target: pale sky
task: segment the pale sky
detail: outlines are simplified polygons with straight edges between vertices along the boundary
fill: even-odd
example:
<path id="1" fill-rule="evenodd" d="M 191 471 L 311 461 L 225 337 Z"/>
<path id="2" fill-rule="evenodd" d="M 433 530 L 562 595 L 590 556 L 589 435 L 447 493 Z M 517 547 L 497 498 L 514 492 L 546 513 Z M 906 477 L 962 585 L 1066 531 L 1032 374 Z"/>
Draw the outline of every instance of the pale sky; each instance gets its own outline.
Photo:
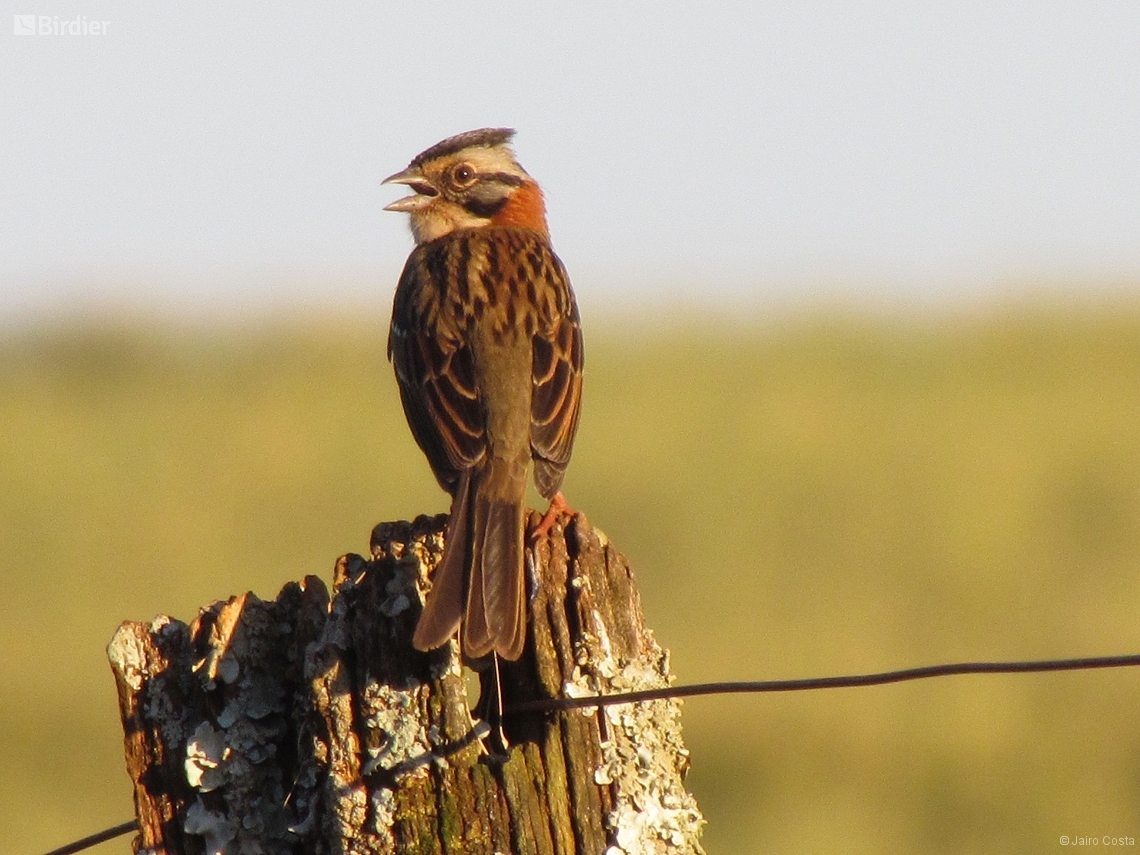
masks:
<path id="1" fill-rule="evenodd" d="M 1140 2 L 646 3 L 347 2 L 338 4 L 5 0 L 0 32 L 0 162 L 0 318 L 15 322 L 131 306 L 183 316 L 390 305 L 392 288 L 411 243 L 404 217 L 380 210 L 401 192 L 378 182 L 444 136 L 482 126 L 515 126 L 518 158 L 546 189 L 554 246 L 568 266 L 585 311 L 703 299 L 723 308 L 731 298 L 753 305 L 829 295 L 937 303 L 1035 282 L 1083 289 L 1101 283 L 1140 290 Z M 50 24 L 108 22 L 99 35 L 15 35 L 19 14 Z"/>

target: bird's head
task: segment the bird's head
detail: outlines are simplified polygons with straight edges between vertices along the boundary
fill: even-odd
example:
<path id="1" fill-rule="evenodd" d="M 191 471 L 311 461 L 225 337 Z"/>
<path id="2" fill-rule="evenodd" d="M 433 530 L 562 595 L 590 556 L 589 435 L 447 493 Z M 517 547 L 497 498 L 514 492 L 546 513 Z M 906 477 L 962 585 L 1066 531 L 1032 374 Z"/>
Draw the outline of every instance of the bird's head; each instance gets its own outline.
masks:
<path id="1" fill-rule="evenodd" d="M 548 235 L 542 191 L 516 160 L 509 143 L 515 130 L 487 128 L 468 132 L 443 140 L 416 156 L 407 168 L 385 179 L 383 183 L 405 184 L 415 192 L 386 206 L 384 210 L 408 213 L 415 242 L 420 244 L 439 238 L 456 230 L 493 225 L 521 226 Z"/>

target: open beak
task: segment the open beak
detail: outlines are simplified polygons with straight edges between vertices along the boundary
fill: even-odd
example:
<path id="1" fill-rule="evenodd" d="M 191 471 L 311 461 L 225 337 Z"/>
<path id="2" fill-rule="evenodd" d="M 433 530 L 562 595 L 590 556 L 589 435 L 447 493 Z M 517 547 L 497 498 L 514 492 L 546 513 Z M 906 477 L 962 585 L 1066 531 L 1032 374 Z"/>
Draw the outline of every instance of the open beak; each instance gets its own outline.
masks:
<path id="1" fill-rule="evenodd" d="M 415 191 L 414 195 L 408 196 L 397 200 L 385 206 L 384 210 L 410 213 L 422 209 L 431 203 L 432 199 L 439 194 L 437 188 L 426 179 L 417 167 L 409 167 L 404 170 L 396 173 L 383 180 L 381 184 L 405 184 Z"/>

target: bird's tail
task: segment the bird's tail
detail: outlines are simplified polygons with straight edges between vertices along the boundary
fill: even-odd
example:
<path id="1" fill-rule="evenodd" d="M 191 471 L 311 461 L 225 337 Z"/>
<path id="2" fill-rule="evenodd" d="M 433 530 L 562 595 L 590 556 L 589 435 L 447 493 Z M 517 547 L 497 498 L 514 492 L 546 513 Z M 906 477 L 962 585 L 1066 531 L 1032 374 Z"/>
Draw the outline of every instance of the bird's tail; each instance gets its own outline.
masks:
<path id="1" fill-rule="evenodd" d="M 445 644 L 463 622 L 462 646 L 464 654 L 475 659 L 493 652 L 511 661 L 520 658 L 526 639 L 526 601 L 524 556 L 525 530 L 525 499 L 527 463 L 491 456 L 483 466 L 462 474 L 454 498 L 445 538 L 444 554 L 434 573 L 433 584 L 412 641 L 417 649 L 428 650 Z"/>

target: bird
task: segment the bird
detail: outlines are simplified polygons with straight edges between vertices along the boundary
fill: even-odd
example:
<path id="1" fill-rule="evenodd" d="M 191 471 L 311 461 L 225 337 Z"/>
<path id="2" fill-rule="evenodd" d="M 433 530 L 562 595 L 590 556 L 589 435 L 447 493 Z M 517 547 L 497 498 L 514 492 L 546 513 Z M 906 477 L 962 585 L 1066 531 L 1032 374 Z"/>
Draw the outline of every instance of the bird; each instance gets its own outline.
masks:
<path id="1" fill-rule="evenodd" d="M 551 246 L 542 189 L 518 162 L 511 145 L 513 128 L 481 128 L 449 137 L 418 154 L 405 169 L 386 178 L 383 184 L 407 185 L 414 193 L 387 205 L 384 210 L 408 213 L 415 245 L 400 276 L 394 296 L 388 346 L 406 419 L 440 486 L 452 496 L 443 549 L 413 635 L 413 647 L 424 652 L 443 646 L 459 632 L 462 655 L 473 660 L 492 654 L 514 662 L 522 656 L 527 634 L 527 585 L 525 565 L 527 477 L 532 468 L 536 490 L 551 504 L 538 529 L 545 531 L 568 506 L 560 491 L 579 422 L 584 358 L 580 316 L 568 274 Z"/>

